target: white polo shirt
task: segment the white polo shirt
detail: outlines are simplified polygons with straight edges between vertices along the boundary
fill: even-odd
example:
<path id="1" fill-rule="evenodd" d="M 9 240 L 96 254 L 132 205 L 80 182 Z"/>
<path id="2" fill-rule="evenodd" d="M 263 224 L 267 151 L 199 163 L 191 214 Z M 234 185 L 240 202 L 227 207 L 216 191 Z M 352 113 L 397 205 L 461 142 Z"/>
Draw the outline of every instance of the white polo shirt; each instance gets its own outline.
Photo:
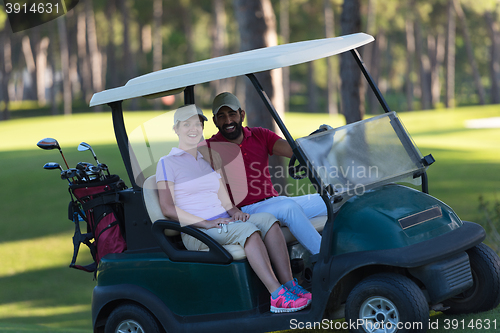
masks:
<path id="1" fill-rule="evenodd" d="M 189 153 L 181 149 L 174 147 L 168 155 L 161 157 L 157 165 L 156 178 L 157 182 L 162 181 L 170 181 L 174 183 L 174 192 L 176 206 L 181 209 L 205 220 L 209 220 L 220 217 L 230 217 L 223 207 L 218 197 L 218 192 L 220 185 L 219 179 L 222 177 L 210 167 L 199 152 L 196 159 Z"/>

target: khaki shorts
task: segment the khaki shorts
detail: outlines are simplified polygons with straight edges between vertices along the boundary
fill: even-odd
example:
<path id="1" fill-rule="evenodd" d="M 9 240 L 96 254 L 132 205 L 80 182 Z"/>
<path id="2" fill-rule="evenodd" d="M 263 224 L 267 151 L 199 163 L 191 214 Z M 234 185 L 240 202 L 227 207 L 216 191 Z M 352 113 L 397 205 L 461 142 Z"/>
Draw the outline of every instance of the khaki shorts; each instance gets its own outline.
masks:
<path id="1" fill-rule="evenodd" d="M 246 222 L 238 221 L 227 226 L 228 231 L 227 233 L 223 231 L 219 234 L 219 228 L 201 229 L 204 232 L 217 241 L 220 245 L 240 245 L 244 247 L 246 241 L 253 233 L 258 232 L 261 234 L 261 238 L 264 239 L 268 231 L 274 223 L 279 222 L 272 214 L 266 213 L 256 213 L 250 215 L 250 218 Z M 188 250 L 195 251 L 205 250 L 209 248 L 201 241 L 189 235 L 182 233 L 182 240 L 185 246 Z"/>

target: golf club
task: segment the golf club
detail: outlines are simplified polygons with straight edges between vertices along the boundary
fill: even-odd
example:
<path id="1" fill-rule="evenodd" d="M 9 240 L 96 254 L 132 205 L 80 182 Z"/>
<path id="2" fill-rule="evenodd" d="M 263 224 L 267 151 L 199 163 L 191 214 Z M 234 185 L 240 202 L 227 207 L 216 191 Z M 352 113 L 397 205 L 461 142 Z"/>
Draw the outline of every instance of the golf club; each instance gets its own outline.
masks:
<path id="1" fill-rule="evenodd" d="M 67 179 L 70 184 L 72 183 L 70 179 L 66 178 L 63 178 L 62 176 L 65 171 L 58 163 L 52 162 L 48 162 L 42 167 L 45 169 L 49 170 L 60 169 L 61 171 L 61 178 L 63 179 Z"/>
<path id="2" fill-rule="evenodd" d="M 100 164 L 97 158 L 95 153 L 92 148 L 89 144 L 85 142 L 81 142 L 78 147 L 78 151 L 83 151 L 90 150 L 97 164 Z"/>
<path id="3" fill-rule="evenodd" d="M 100 163 L 99 165 L 98 163 L 98 167 L 101 169 L 99 170 L 106 171 L 108 176 L 110 176 L 110 172 L 109 169 L 107 165 L 103 163 Z M 103 176 L 104 178 L 104 175 Z"/>
<path id="4" fill-rule="evenodd" d="M 56 139 L 50 138 L 47 138 L 40 140 L 37 144 L 38 147 L 42 149 L 47 150 L 58 149 L 65 163 L 67 168 L 69 169 L 69 166 L 60 147 L 60 146 Z"/>
<path id="5" fill-rule="evenodd" d="M 64 170 L 58 163 L 54 162 L 50 162 L 46 163 L 43 167 L 45 169 L 51 170 L 54 169 L 60 169 L 61 171 L 65 171 Z"/>

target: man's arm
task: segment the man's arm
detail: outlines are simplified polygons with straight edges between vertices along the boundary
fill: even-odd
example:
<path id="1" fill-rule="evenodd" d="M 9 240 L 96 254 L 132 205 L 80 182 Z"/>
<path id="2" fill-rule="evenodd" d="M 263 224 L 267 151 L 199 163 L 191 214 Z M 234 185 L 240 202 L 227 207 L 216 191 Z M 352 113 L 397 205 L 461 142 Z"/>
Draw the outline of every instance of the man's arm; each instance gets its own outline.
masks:
<path id="1" fill-rule="evenodd" d="M 292 149 L 287 141 L 283 139 L 278 139 L 274 145 L 273 148 L 273 154 L 275 155 L 282 156 L 290 158 L 292 157 L 293 153 Z"/>

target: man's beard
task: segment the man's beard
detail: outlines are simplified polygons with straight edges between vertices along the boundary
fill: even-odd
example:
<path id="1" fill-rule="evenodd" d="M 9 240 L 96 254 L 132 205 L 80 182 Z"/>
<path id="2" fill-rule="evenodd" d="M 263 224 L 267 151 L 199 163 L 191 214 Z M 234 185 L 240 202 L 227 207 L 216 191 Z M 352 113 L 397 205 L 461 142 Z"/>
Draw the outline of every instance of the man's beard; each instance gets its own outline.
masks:
<path id="1" fill-rule="evenodd" d="M 234 122 L 228 125 L 223 125 L 222 127 L 218 127 L 221 134 L 228 140 L 234 140 L 238 138 L 242 132 L 243 128 L 242 123 L 244 121 L 240 121 L 239 123 Z M 234 126 L 235 128 L 233 132 L 231 132 L 227 133 L 224 129 L 231 126 Z"/>

